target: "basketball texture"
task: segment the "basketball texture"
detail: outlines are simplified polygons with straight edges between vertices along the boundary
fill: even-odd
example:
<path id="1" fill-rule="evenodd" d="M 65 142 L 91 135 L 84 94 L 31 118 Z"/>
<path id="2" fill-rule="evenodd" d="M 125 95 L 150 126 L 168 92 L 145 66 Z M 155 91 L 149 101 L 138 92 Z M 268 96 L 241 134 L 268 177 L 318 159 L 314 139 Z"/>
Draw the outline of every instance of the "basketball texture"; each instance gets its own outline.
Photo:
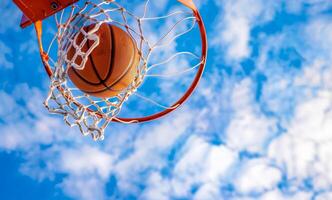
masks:
<path id="1" fill-rule="evenodd" d="M 136 44 L 129 34 L 117 26 L 106 23 L 103 23 L 96 33 L 100 40 L 99 44 L 92 52 L 89 56 L 87 62 L 82 70 L 78 70 L 71 66 L 68 69 L 68 76 L 77 88 L 86 93 L 93 96 L 103 98 L 107 98 L 115 96 L 130 85 L 136 76 L 137 72 L 137 67 L 140 61 L 140 56 Z M 90 48 L 94 41 L 88 40 L 83 46 L 81 50 L 82 52 L 86 52 Z M 84 38 L 82 33 L 79 32 L 74 42 L 78 45 L 80 45 Z M 76 51 L 72 46 L 67 55 L 70 60 L 74 55 Z M 87 32 L 92 29 L 94 26 L 93 24 L 83 28 Z M 83 61 L 77 58 L 74 62 L 78 65 Z"/>

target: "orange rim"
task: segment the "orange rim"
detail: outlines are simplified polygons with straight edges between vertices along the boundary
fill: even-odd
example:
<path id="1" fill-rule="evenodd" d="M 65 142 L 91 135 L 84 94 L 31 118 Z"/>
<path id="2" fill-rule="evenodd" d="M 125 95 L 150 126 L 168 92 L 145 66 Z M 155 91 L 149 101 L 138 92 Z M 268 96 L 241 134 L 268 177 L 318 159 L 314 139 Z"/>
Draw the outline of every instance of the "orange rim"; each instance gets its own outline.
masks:
<path id="1" fill-rule="evenodd" d="M 194 4 L 189 5 L 185 4 L 184 5 L 192 9 L 200 30 L 201 40 L 202 45 L 201 50 L 201 63 L 199 67 L 198 71 L 191 85 L 180 99 L 175 102 L 171 107 L 157 113 L 143 117 L 131 118 L 112 117 L 114 118 L 109 119 L 114 122 L 127 123 L 139 123 L 151 121 L 158 119 L 170 113 L 178 108 L 189 98 L 196 88 L 203 74 L 205 68 L 208 48 L 207 37 L 205 26 L 202 18 L 196 7 L 191 6 Z M 38 21 L 34 24 L 36 29 L 39 46 L 40 53 L 44 67 L 49 77 L 51 77 L 53 73 L 51 68 L 48 62 L 48 55 L 44 52 L 42 44 L 42 21 Z M 92 113 L 101 118 L 107 118 L 109 117 L 88 108 L 87 107 L 87 111 Z M 80 106 L 80 103 L 76 102 L 75 100 L 71 99 L 76 106 Z M 62 87 L 58 86 L 59 91 L 63 91 L 64 89 Z M 179 1 L 182 3 L 184 2 Z M 69 98 L 71 97 L 66 97 Z"/>

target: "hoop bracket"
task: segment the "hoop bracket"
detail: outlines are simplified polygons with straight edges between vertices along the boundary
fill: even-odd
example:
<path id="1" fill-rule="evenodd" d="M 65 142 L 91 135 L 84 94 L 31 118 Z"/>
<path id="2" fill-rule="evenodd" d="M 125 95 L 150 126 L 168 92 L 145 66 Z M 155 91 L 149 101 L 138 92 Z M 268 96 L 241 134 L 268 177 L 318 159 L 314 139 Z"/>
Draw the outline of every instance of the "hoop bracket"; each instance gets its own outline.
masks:
<path id="1" fill-rule="evenodd" d="M 13 1 L 20 9 L 23 13 L 23 14 L 20 25 L 23 29 L 24 28 L 38 21 L 41 21 L 50 16 L 62 10 L 78 1 L 79 0 L 13 0 Z"/>

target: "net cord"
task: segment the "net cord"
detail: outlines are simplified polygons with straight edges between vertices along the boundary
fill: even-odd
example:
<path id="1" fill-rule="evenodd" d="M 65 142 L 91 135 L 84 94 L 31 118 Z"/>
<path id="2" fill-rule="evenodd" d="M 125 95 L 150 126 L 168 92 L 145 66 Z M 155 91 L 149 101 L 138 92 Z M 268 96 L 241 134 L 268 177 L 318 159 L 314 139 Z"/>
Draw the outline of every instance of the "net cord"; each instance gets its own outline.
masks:
<path id="1" fill-rule="evenodd" d="M 91 135 L 94 140 L 104 139 L 104 131 L 111 121 L 125 123 L 135 123 L 149 121 L 163 116 L 176 109 L 188 98 L 195 88 L 204 70 L 207 52 L 207 40 L 204 25 L 198 11 L 194 10 L 190 17 L 185 17 L 178 21 L 152 46 L 144 36 L 142 25 L 144 21 L 148 21 L 165 19 L 174 16 L 189 13 L 182 11 L 176 11 L 164 16 L 154 17 L 146 17 L 149 0 L 147 0 L 144 6 L 144 12 L 142 17 L 137 17 L 122 7 L 116 1 L 105 1 L 99 4 L 95 4 L 87 1 L 83 8 L 79 8 L 76 4 L 72 6 L 68 19 L 63 22 L 65 11 L 62 11 L 59 18 L 55 14 L 55 19 L 58 29 L 57 33 L 51 41 L 46 54 L 43 50 L 43 46 L 41 37 L 41 24 L 36 24 L 36 28 L 42 59 L 46 70 L 51 78 L 51 84 L 49 93 L 44 103 L 49 112 L 63 115 L 65 123 L 71 126 L 78 126 L 83 135 Z M 65 75 L 70 64 L 79 70 L 83 68 L 88 56 L 99 43 L 99 38 L 94 34 L 103 22 L 111 22 L 122 26 L 133 39 L 137 35 L 140 41 L 137 42 L 141 56 L 141 65 L 136 68 L 139 74 L 128 88 L 116 96 L 109 99 L 96 100 L 88 95 L 77 95 L 78 89 L 68 87 Z M 197 59 L 200 57 L 190 52 L 178 52 L 164 61 L 148 66 L 150 56 L 154 49 L 166 46 L 173 41 L 189 32 L 194 28 L 197 23 L 199 26 L 202 38 L 202 54 L 198 64 L 181 72 L 177 72 L 171 75 L 179 75 L 187 72 L 199 67 L 198 71 L 190 87 L 181 99 L 171 106 L 164 106 L 149 98 L 143 96 L 136 92 L 145 77 L 162 76 L 166 75 L 153 75 L 146 73 L 156 67 L 169 63 L 176 57 L 180 55 L 189 55 Z M 162 108 L 166 110 L 150 116 L 139 118 L 123 118 L 117 117 L 123 104 L 132 94 L 142 99 Z M 173 37 L 166 43 L 161 43 L 176 27 L 186 20 L 193 20 L 192 24 L 189 28 Z M 62 59 L 67 55 L 68 48 L 74 47 L 77 50 L 74 59 L 81 55 L 84 62 L 79 65 L 75 64 L 75 60 Z M 57 61 L 48 57 L 55 42 L 57 41 L 59 48 Z M 74 43 L 75 38 L 74 33 L 78 30 L 86 37 L 80 45 Z M 86 33 L 82 27 L 92 20 L 98 22 L 94 29 Z M 120 12 L 123 22 L 117 21 L 111 18 L 108 12 Z M 95 42 L 93 46 L 86 52 L 82 52 L 81 50 L 87 40 L 91 40 Z M 138 26 L 138 31 L 130 26 L 127 17 L 134 17 Z M 111 4 L 115 5 L 115 8 L 103 9 L 102 6 Z M 101 16 L 106 16 L 106 20 L 100 21 L 96 19 Z M 142 50 L 145 45 L 149 48 L 147 51 Z M 100 12 L 93 14 L 98 8 Z M 85 104 L 79 103 L 85 101 Z M 81 29 L 77 29 L 80 25 Z"/>

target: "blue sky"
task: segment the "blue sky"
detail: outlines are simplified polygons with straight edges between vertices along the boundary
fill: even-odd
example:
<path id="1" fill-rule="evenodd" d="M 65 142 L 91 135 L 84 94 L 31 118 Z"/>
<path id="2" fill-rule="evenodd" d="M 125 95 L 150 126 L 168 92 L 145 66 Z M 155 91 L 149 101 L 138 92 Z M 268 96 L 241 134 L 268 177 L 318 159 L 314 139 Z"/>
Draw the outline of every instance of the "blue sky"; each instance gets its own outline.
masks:
<path id="1" fill-rule="evenodd" d="M 65 126 L 61 117 L 48 114 L 42 103 L 47 96 L 49 80 L 41 64 L 33 28 L 22 30 L 18 27 L 20 13 L 10 0 L 1 0 L 0 5 L 0 111 L 0 199 L 134 199 L 161 200 L 165 199 L 228 200 L 332 200 L 332 103 L 332 2 L 325 0 L 232 0 L 214 0 L 196 1 L 206 23 L 209 40 L 209 57 L 203 79 L 191 99 L 177 111 L 157 121 L 136 125 L 111 124 L 106 131 L 104 141 L 94 142 L 88 137 L 82 137 L 77 129 Z M 153 94 L 163 103 L 173 100 L 182 90 L 178 83 L 185 85 L 187 78 L 161 81 L 153 87 L 145 84 L 145 94 L 156 88 L 160 93 L 153 90 Z M 154 1 L 153 12 L 162 12 L 178 5 L 175 1 Z M 121 114 L 127 115 L 150 111 L 132 110 L 133 106 L 127 106 Z M 189 61 L 177 60 L 180 65 Z"/>

